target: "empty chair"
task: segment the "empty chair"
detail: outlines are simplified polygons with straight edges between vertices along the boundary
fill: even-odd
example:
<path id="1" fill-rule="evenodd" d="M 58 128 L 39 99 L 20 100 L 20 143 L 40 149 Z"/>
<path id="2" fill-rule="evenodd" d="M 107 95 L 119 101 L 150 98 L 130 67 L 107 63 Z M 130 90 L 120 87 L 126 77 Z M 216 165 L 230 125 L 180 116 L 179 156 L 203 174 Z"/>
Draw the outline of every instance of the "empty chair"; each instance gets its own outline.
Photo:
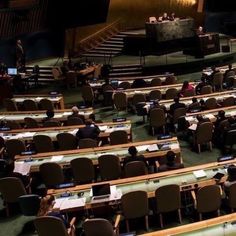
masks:
<path id="1" fill-rule="evenodd" d="M 227 203 L 231 210 L 231 212 L 234 212 L 234 209 L 236 209 L 236 197 L 235 199 L 236 193 L 236 183 L 233 184 L 232 184 L 228 187 L 227 188 Z"/>
<path id="2" fill-rule="evenodd" d="M 209 144 L 209 148 L 212 152 L 212 142 L 213 128 L 213 124 L 210 122 L 204 122 L 197 126 L 197 127 L 195 135 L 195 144 L 196 144 L 198 148 L 198 151 L 200 154 L 201 150 L 201 145 L 207 143 Z"/>
<path id="3" fill-rule="evenodd" d="M 7 216 L 9 216 L 9 204 L 18 202 L 18 197 L 19 197 L 26 194 L 26 191 L 22 182 L 19 178 L 13 177 L 6 177 L 8 178 L 4 178 L 0 179 L 0 191 L 3 199 L 5 203 Z"/>
<path id="4" fill-rule="evenodd" d="M 177 123 L 179 118 L 186 115 L 186 108 L 182 107 L 180 108 L 178 108 L 174 110 L 173 119 L 173 123 L 176 124 Z"/>
<path id="5" fill-rule="evenodd" d="M 157 86 L 161 86 L 162 84 L 162 82 L 160 78 L 155 78 L 151 80 L 151 87 Z"/>
<path id="6" fill-rule="evenodd" d="M 119 224 L 119 220 L 115 220 L 115 222 L 114 226 L 107 220 L 106 219 L 98 218 L 94 218 L 92 219 L 88 219 L 84 221 L 83 226 L 84 232 L 86 236 L 118 236 L 119 228 L 118 229 Z"/>
<path id="7" fill-rule="evenodd" d="M 33 194 L 25 194 L 27 195 L 23 195 L 18 198 L 19 203 L 21 211 L 24 216 L 36 216 L 38 213 L 40 205 L 40 199 L 39 195 Z"/>
<path id="8" fill-rule="evenodd" d="M 34 111 L 38 110 L 38 108 L 37 103 L 33 100 L 29 99 L 25 99 L 23 102 L 23 106 L 25 111 Z"/>
<path id="9" fill-rule="evenodd" d="M 156 129 L 162 127 L 163 129 L 163 133 L 165 133 L 165 129 L 166 119 L 164 110 L 160 108 L 153 108 L 155 109 L 151 109 L 150 114 L 150 125 L 152 129 L 152 133 L 154 136 L 155 130 Z"/>
<path id="10" fill-rule="evenodd" d="M 142 161 L 131 161 L 133 162 L 129 162 L 125 165 L 124 170 L 125 168 L 125 176 L 126 178 L 131 177 L 133 177 L 147 174 L 147 168 L 144 162 Z"/>
<path id="11" fill-rule="evenodd" d="M 204 86 L 201 88 L 200 93 L 201 95 L 208 94 L 212 93 L 212 86 L 211 85 L 207 85 L 205 86 Z"/>
<path id="12" fill-rule="evenodd" d="M 135 107 L 137 103 L 144 102 L 146 101 L 146 99 L 145 95 L 141 93 L 137 93 L 136 95 L 135 93 L 132 99 L 132 103 L 134 107 Z"/>
<path id="13" fill-rule="evenodd" d="M 117 179 L 121 177 L 121 170 L 120 161 L 118 157 L 114 155 L 103 155 L 98 158 L 99 168 L 100 173 L 102 180 L 110 180 Z"/>
<path id="14" fill-rule="evenodd" d="M 162 214 L 165 213 L 174 211 L 178 211 L 178 214 L 180 223 L 182 223 L 181 210 L 181 202 L 180 189 L 179 185 L 171 184 L 169 185 L 167 185 L 159 187 L 155 192 L 156 208 L 157 212 L 159 215 L 161 228 L 163 228 L 163 219 Z"/>
<path id="15" fill-rule="evenodd" d="M 36 150 L 38 153 L 49 152 L 53 152 L 54 150 L 53 142 L 52 141 L 50 137 L 46 135 L 35 135 L 34 137 L 33 135 L 33 139 L 35 146 Z"/>
<path id="16" fill-rule="evenodd" d="M 50 162 L 46 163 L 44 163 L 39 166 L 39 168 L 40 174 L 43 180 L 43 183 L 48 187 L 55 187 L 55 186 L 63 183 L 64 181 L 64 177 L 62 169 L 60 165 L 56 163 Z"/>
<path id="17" fill-rule="evenodd" d="M 6 126 L 10 128 L 11 130 L 20 129 L 22 128 L 20 124 L 18 122 L 14 120 L 7 120 L 6 122 Z"/>
<path id="18" fill-rule="evenodd" d="M 165 80 L 165 84 L 168 85 L 175 84 L 177 80 L 175 76 L 167 76 Z"/>
<path id="19" fill-rule="evenodd" d="M 6 140 L 5 144 L 8 157 L 12 160 L 14 160 L 15 155 L 19 155 L 23 152 L 27 150 L 26 149 L 24 142 L 18 139 L 9 139 L 11 140 Z"/>
<path id="20" fill-rule="evenodd" d="M 229 151 L 231 154 L 234 143 L 235 145 L 236 143 L 236 129 L 232 130 L 227 131 L 226 136 L 225 134 L 224 145 L 224 149 L 225 151 Z"/>
<path id="21" fill-rule="evenodd" d="M 112 105 L 112 100 L 113 92 L 114 88 L 109 84 L 105 85 L 103 87 L 103 93 L 102 91 L 103 97 L 103 102 L 104 106 L 107 106 Z"/>
<path id="22" fill-rule="evenodd" d="M 111 145 L 115 145 L 120 144 L 128 143 L 128 135 L 126 131 L 122 130 L 119 130 L 111 132 L 109 136 L 110 142 Z"/>
<path id="23" fill-rule="evenodd" d="M 202 220 L 202 214 L 205 213 L 216 211 L 218 216 L 220 215 L 221 198 L 221 194 L 220 187 L 216 185 L 208 185 L 210 186 L 205 186 L 201 188 L 198 190 L 196 195 L 195 202 L 196 209 L 199 214 L 199 219 Z"/>
<path id="24" fill-rule="evenodd" d="M 72 117 L 68 118 L 66 123 L 68 127 L 69 126 L 78 125 L 83 125 L 84 123 L 82 119 L 78 117 Z"/>
<path id="25" fill-rule="evenodd" d="M 4 107 L 5 107 L 7 111 L 18 111 L 18 108 L 15 102 L 16 101 L 11 100 L 13 99 L 6 98 L 4 101 Z"/>
<path id="26" fill-rule="evenodd" d="M 217 108 L 217 102 L 215 98 L 209 98 L 205 101 L 205 105 L 206 109 L 213 109 Z"/>
<path id="27" fill-rule="evenodd" d="M 118 88 L 129 89 L 131 88 L 131 84 L 127 81 L 125 81 L 121 82 L 118 86 Z"/>
<path id="28" fill-rule="evenodd" d="M 114 95 L 113 100 L 115 108 L 119 111 L 120 110 L 126 110 L 127 108 L 127 97 L 126 93 L 120 92 L 116 92 Z"/>
<path id="29" fill-rule="evenodd" d="M 184 97 L 191 97 L 195 95 L 195 93 L 194 89 L 190 90 L 185 90 L 183 94 Z"/>
<path id="30" fill-rule="evenodd" d="M 160 100 L 162 97 L 161 91 L 159 90 L 152 90 L 149 94 L 149 100 Z"/>
<path id="31" fill-rule="evenodd" d="M 38 235 L 43 236 L 55 235 L 58 236 L 73 236 L 75 235 L 74 228 L 75 219 L 73 218 L 70 223 L 70 228 L 66 229 L 64 222 L 60 218 L 51 216 L 41 216 L 43 217 L 38 217 L 34 220 L 34 224 Z"/>
<path id="32" fill-rule="evenodd" d="M 232 96 L 225 98 L 222 103 L 222 106 L 225 107 L 230 106 L 234 106 L 235 104 L 235 98 Z"/>
<path id="33" fill-rule="evenodd" d="M 170 88 L 166 90 L 165 97 L 167 99 L 174 99 L 178 94 L 178 90 L 175 88 Z"/>
<path id="34" fill-rule="evenodd" d="M 80 184 L 84 184 L 94 182 L 95 178 L 95 172 L 92 160 L 88 158 L 80 158 L 82 157 L 74 159 L 70 162 L 73 174 L 74 180 L 75 183 Z"/>
<path id="35" fill-rule="evenodd" d="M 54 106 L 51 100 L 44 98 L 45 99 L 41 99 L 39 102 L 39 106 L 41 110 L 54 110 Z"/>
<path id="36" fill-rule="evenodd" d="M 70 133 L 60 133 L 56 135 L 59 146 L 59 150 L 63 151 L 64 150 L 70 150 L 77 149 L 78 141 L 76 137 L 74 135 Z"/>
<path id="37" fill-rule="evenodd" d="M 85 148 L 93 148 L 98 146 L 98 144 L 96 140 L 89 138 L 85 138 L 83 139 L 79 139 L 78 145 L 80 149 Z"/>
<path id="38" fill-rule="evenodd" d="M 36 120 L 30 117 L 26 117 L 24 118 L 25 128 L 39 128 L 39 126 Z"/>
<path id="39" fill-rule="evenodd" d="M 84 86 L 83 86 L 81 90 L 82 94 L 82 97 L 86 105 L 87 104 L 89 106 L 93 106 L 94 98 L 94 94 L 93 90 L 90 86 L 86 85 Z"/>
<path id="40" fill-rule="evenodd" d="M 121 205 L 123 214 L 126 221 L 126 226 L 128 233 L 130 230 L 129 225 L 129 221 L 130 219 L 134 219 L 142 217 L 145 217 L 145 221 L 146 229 L 147 231 L 149 229 L 148 216 L 149 211 L 148 204 L 148 199 L 147 192 L 145 191 L 135 191 L 127 193 L 121 196 Z"/>
<path id="41" fill-rule="evenodd" d="M 147 116 L 147 109 L 145 108 L 146 102 L 140 102 L 136 104 L 135 108 L 137 116 L 141 116 L 143 117 L 143 121 L 145 124 L 145 116 Z"/>
<path id="42" fill-rule="evenodd" d="M 45 121 L 43 124 L 43 127 L 57 127 L 61 126 L 60 122 L 59 122 L 55 120 L 47 120 L 49 121 Z"/>
<path id="43" fill-rule="evenodd" d="M 222 91 L 223 89 L 223 74 L 222 72 L 218 72 L 214 74 L 213 77 L 212 82 L 213 90 L 216 91 Z"/>

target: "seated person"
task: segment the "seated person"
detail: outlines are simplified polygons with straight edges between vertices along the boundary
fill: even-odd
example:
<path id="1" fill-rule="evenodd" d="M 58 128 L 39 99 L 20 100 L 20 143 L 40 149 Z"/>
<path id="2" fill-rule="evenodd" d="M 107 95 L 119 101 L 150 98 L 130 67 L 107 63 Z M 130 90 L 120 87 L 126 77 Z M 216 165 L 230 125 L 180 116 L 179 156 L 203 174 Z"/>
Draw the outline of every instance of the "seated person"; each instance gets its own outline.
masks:
<path id="1" fill-rule="evenodd" d="M 200 102 L 201 110 L 206 110 L 207 109 L 205 103 L 204 99 L 200 99 Z"/>
<path id="2" fill-rule="evenodd" d="M 220 110 L 218 113 L 216 122 L 215 123 L 215 129 L 217 129 L 219 125 L 222 121 L 227 120 L 227 117 L 225 115 L 225 111 L 224 110 Z"/>
<path id="3" fill-rule="evenodd" d="M 224 183 L 224 188 L 226 195 L 228 194 L 228 190 L 231 185 L 235 183 L 236 183 L 236 166 L 234 165 L 230 165 L 227 169 L 228 177 L 227 179 Z"/>
<path id="4" fill-rule="evenodd" d="M 194 91 L 194 87 L 187 81 L 184 81 L 180 92 L 180 96 L 183 97 L 186 91 Z"/>
<path id="5" fill-rule="evenodd" d="M 85 127 L 79 129 L 76 134 L 76 137 L 80 139 L 89 138 L 93 139 L 97 139 L 99 135 L 100 131 L 99 127 L 96 125 L 94 123 L 91 119 L 86 119 L 85 122 Z"/>
<path id="6" fill-rule="evenodd" d="M 67 117 L 67 119 L 73 118 L 77 118 L 75 117 L 80 118 L 84 121 L 84 116 L 79 114 L 79 108 L 77 106 L 73 106 L 71 110 L 72 110 L 72 114 Z"/>
<path id="7" fill-rule="evenodd" d="M 206 122 L 210 122 L 209 118 L 206 118 L 201 115 L 197 115 L 196 118 L 198 122 L 197 125 L 198 126 L 203 123 Z"/>
<path id="8" fill-rule="evenodd" d="M 190 105 L 189 103 L 188 110 L 188 111 L 192 112 L 194 110 L 199 110 L 200 111 L 201 110 L 201 106 L 197 99 L 198 98 L 193 97 L 192 99 L 192 103 Z"/>
<path id="9" fill-rule="evenodd" d="M 169 19 L 168 15 L 165 11 L 162 16 L 162 21 L 168 21 Z"/>
<path id="10" fill-rule="evenodd" d="M 183 108 L 187 106 L 185 104 L 180 102 L 180 98 L 179 97 L 175 97 L 174 99 L 174 103 L 170 105 L 170 111 L 169 111 L 172 116 L 174 115 L 174 111 L 178 108 Z"/>
<path id="11" fill-rule="evenodd" d="M 68 65 L 68 61 L 63 61 L 63 63 L 61 67 L 60 68 L 63 75 L 67 75 L 66 74 L 70 69 Z"/>
<path id="12" fill-rule="evenodd" d="M 54 115 L 54 111 L 52 110 L 47 110 L 46 113 L 46 117 L 41 120 L 44 122 L 49 121 L 53 121 Z"/>
<path id="13" fill-rule="evenodd" d="M 123 166 L 124 166 L 128 163 L 134 161 L 140 161 L 144 162 L 147 167 L 147 163 L 143 155 L 138 155 L 138 152 L 135 146 L 130 146 L 128 149 L 129 156 L 126 156 L 123 161 Z"/>
<path id="14" fill-rule="evenodd" d="M 198 84 L 195 88 L 195 93 L 197 94 L 201 94 L 201 89 L 205 86 L 210 85 L 207 83 L 207 79 L 205 74 L 202 74 L 201 80 L 200 84 L 199 82 Z"/>
<path id="15" fill-rule="evenodd" d="M 69 228 L 70 226 L 64 215 L 61 214 L 59 209 L 53 209 L 53 207 L 55 203 L 55 199 L 53 195 L 48 195 L 44 197 L 41 200 L 40 204 L 40 208 L 38 212 L 38 217 L 43 216 L 51 216 L 56 217 L 60 219 L 61 219 L 64 224 L 66 228 Z"/>
<path id="16" fill-rule="evenodd" d="M 196 34 L 199 35 L 204 35 L 206 33 L 203 31 L 203 27 L 201 26 L 199 26 L 196 31 Z"/>
<path id="17" fill-rule="evenodd" d="M 229 64 L 228 67 L 229 68 L 225 71 L 224 76 L 223 82 L 226 84 L 227 88 L 232 88 L 234 87 L 234 83 L 235 71 L 232 66 L 232 64 Z"/>
<path id="18" fill-rule="evenodd" d="M 166 155 L 166 160 L 167 160 L 166 164 L 163 164 L 158 167 L 158 170 L 159 172 L 164 171 L 173 170 L 181 168 L 182 168 L 185 166 L 181 163 L 176 163 L 175 158 L 176 160 L 176 154 L 172 151 L 168 151 Z"/>
<path id="19" fill-rule="evenodd" d="M 212 69 L 212 73 L 211 74 L 208 78 L 208 83 L 212 84 L 213 79 L 215 74 L 219 72 L 220 72 L 219 68 L 215 67 L 217 66 L 212 66 L 211 69 Z"/>
<path id="20" fill-rule="evenodd" d="M 177 19 L 174 12 L 172 12 L 169 18 L 169 20 L 174 21 L 176 19 Z"/>

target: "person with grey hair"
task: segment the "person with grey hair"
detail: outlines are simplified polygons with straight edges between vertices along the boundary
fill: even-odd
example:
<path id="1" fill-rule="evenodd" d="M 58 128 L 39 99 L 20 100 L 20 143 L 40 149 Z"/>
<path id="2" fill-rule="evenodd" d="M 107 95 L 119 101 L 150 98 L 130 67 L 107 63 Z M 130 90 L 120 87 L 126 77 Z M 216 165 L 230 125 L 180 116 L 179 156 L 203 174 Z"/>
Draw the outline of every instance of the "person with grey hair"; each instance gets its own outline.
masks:
<path id="1" fill-rule="evenodd" d="M 83 115 L 80 115 L 79 112 L 79 108 L 76 106 L 74 106 L 71 108 L 72 114 L 67 117 L 67 119 L 74 118 L 79 118 L 83 120 L 84 121 L 85 120 Z"/>

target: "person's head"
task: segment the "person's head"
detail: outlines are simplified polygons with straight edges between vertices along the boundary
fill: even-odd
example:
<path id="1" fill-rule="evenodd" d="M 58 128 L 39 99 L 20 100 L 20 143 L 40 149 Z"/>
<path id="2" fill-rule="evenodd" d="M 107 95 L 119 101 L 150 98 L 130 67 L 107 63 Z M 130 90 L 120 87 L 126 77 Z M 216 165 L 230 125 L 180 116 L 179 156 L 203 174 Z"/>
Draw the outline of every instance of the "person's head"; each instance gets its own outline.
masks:
<path id="1" fill-rule="evenodd" d="M 189 86 L 189 82 L 188 81 L 184 81 L 183 84 L 183 88 L 187 88 Z"/>
<path id="2" fill-rule="evenodd" d="M 48 195 L 44 197 L 41 200 L 40 204 L 40 208 L 38 212 L 38 216 L 43 216 L 47 215 L 47 214 L 53 207 L 55 203 L 55 197 L 52 195 Z"/>
<path id="3" fill-rule="evenodd" d="M 137 150 L 135 146 L 130 146 L 128 150 L 129 154 L 132 156 L 136 156 L 138 151 Z"/>
<path id="4" fill-rule="evenodd" d="M 199 32 L 203 32 L 203 27 L 201 26 L 198 27 Z"/>
<path id="5" fill-rule="evenodd" d="M 88 126 L 92 125 L 93 123 L 94 122 L 90 119 L 86 119 L 85 121 L 85 125 Z"/>
<path id="6" fill-rule="evenodd" d="M 193 103 L 196 103 L 197 102 L 197 98 L 195 97 L 193 97 L 192 100 Z"/>
<path id="7" fill-rule="evenodd" d="M 171 14 L 172 19 L 173 18 L 175 17 L 175 13 L 173 11 Z"/>
<path id="8" fill-rule="evenodd" d="M 205 101 L 202 99 L 200 99 L 200 103 L 201 105 L 205 105 Z"/>
<path id="9" fill-rule="evenodd" d="M 225 116 L 225 111 L 224 110 L 220 110 L 218 113 L 218 115 L 220 118 L 224 118 Z"/>
<path id="10" fill-rule="evenodd" d="M 230 165 L 227 170 L 228 176 L 228 181 L 233 182 L 231 181 L 236 181 L 236 166 L 234 165 Z"/>
<path id="11" fill-rule="evenodd" d="M 179 103 L 180 98 L 179 97 L 175 97 L 174 100 L 175 103 Z"/>
<path id="12" fill-rule="evenodd" d="M 202 115 L 197 115 L 196 118 L 198 121 L 198 122 L 202 122 L 204 119 Z"/>
<path id="13" fill-rule="evenodd" d="M 54 116 L 54 111 L 52 110 L 48 110 L 47 109 L 46 114 L 48 118 L 53 118 Z"/>
<path id="14" fill-rule="evenodd" d="M 79 110 L 77 106 L 73 106 L 72 109 L 72 113 L 74 114 L 78 114 L 79 112 Z"/>
<path id="15" fill-rule="evenodd" d="M 176 154 L 172 151 L 168 151 L 166 155 L 167 163 L 167 165 L 173 165 L 175 162 Z"/>
<path id="16" fill-rule="evenodd" d="M 167 13 L 165 11 L 163 14 L 164 19 L 165 18 L 167 17 Z"/>
<path id="17" fill-rule="evenodd" d="M 19 39 L 15 42 L 18 44 L 22 44 L 21 40 Z"/>
<path id="18" fill-rule="evenodd" d="M 89 115 L 89 119 L 91 119 L 94 123 L 96 119 L 95 117 L 95 113 L 94 115 L 93 113 Z"/>

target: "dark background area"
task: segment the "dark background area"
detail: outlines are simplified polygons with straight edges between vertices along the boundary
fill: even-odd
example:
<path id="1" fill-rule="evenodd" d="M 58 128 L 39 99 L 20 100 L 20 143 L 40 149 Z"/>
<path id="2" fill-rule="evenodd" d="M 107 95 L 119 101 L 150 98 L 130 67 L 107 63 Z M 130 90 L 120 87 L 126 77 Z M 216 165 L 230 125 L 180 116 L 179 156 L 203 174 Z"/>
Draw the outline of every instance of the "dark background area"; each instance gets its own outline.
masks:
<path id="1" fill-rule="evenodd" d="M 234 0 L 205 0 L 205 9 L 206 11 L 215 12 L 225 12 L 236 11 L 236 1 Z"/>
<path id="2" fill-rule="evenodd" d="M 51 28 L 72 28 L 78 26 L 83 26 L 101 23 L 106 22 L 109 6 L 110 0 L 65 0 L 61 1 L 49 0 L 47 22 L 47 26 Z"/>

